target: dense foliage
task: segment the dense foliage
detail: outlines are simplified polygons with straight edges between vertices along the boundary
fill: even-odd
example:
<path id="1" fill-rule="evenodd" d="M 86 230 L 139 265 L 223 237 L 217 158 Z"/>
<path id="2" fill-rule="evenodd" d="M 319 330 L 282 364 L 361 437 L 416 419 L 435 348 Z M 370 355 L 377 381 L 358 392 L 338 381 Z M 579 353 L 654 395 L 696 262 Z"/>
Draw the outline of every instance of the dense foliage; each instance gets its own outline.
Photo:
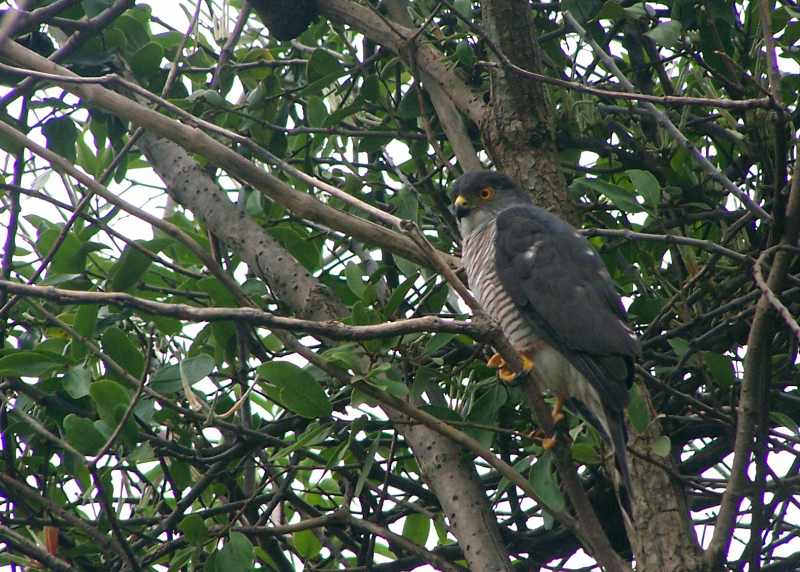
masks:
<path id="1" fill-rule="evenodd" d="M 798 336 L 800 189 L 796 153 L 800 11 L 793 2 L 566 0 L 561 2 L 396 0 L 325 0 L 301 2 L 292 22 L 291 2 L 258 2 L 254 12 L 237 0 L 154 2 L 127 0 L 32 1 L 22 13 L 3 3 L 0 25 L 0 199 L 3 232 L 0 319 L 0 564 L 61 570 L 410 570 L 425 564 L 444 570 L 558 570 L 636 562 L 639 570 L 796 570 L 800 565 Z M 544 205 L 587 231 L 623 296 L 643 350 L 628 415 L 638 522 L 626 530 L 604 466 L 602 441 L 571 410 L 558 449 L 569 452 L 603 530 L 581 518 L 557 453 L 542 449 L 524 385 L 501 385 L 484 361 L 491 353 L 485 325 L 474 321 L 435 261 L 458 266 L 459 239 L 447 189 L 460 172 L 482 165 L 512 174 Z M 424 236 L 439 253 L 425 251 Z"/>

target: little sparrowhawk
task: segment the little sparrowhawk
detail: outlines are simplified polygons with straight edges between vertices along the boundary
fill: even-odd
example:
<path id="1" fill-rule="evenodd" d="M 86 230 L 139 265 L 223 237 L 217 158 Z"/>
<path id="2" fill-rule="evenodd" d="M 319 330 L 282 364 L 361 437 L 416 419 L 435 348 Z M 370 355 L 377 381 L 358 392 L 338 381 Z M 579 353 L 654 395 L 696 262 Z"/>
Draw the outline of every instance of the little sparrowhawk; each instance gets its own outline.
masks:
<path id="1" fill-rule="evenodd" d="M 624 415 L 639 347 L 637 337 L 626 323 L 626 313 L 605 265 L 586 239 L 567 223 L 533 204 L 531 197 L 506 175 L 492 171 L 477 171 L 464 174 L 453 186 L 453 200 L 463 242 L 463 260 L 470 287 L 488 315 L 496 320 L 528 369 L 533 368 L 556 400 L 553 415 L 555 422 L 562 418 L 561 407 L 567 401 L 598 431 L 613 453 L 621 484 L 621 498 L 629 514 L 630 488 Z M 497 355 L 489 360 L 490 365 L 499 366 L 499 378 L 511 382 L 516 376 Z"/>

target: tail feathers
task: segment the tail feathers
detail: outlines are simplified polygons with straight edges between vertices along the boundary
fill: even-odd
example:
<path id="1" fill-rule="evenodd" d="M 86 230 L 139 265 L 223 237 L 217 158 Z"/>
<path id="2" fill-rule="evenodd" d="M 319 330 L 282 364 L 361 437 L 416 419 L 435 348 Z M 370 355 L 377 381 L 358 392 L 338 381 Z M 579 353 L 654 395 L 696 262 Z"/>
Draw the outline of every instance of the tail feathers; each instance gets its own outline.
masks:
<path id="1" fill-rule="evenodd" d="M 627 446 L 627 433 L 623 419 L 610 420 L 609 427 L 611 433 L 610 438 L 613 446 L 615 465 L 618 472 L 619 480 L 618 484 L 620 504 L 627 515 L 633 522 L 632 491 L 628 461 L 626 448 Z"/>
<path id="2" fill-rule="evenodd" d="M 632 492 L 627 454 L 627 433 L 623 416 L 607 410 L 601 412 L 602 419 L 583 403 L 577 400 L 570 400 L 572 405 L 600 434 L 603 439 L 612 450 L 617 474 L 612 476 L 612 480 L 618 490 L 620 503 L 623 510 L 627 515 L 633 523 Z"/>

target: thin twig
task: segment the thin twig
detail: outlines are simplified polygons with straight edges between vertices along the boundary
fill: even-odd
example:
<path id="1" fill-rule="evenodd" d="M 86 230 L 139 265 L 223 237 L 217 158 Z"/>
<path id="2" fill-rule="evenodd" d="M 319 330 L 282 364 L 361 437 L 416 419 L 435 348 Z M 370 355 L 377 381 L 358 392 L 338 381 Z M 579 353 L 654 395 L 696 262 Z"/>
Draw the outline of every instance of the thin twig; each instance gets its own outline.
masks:
<path id="1" fill-rule="evenodd" d="M 767 221 L 771 221 L 773 217 L 737 186 L 704 156 L 699 151 L 674 124 L 664 112 L 658 109 L 651 102 L 643 102 L 642 105 L 653 117 L 680 145 L 684 147 L 710 178 L 718 183 L 735 196 L 750 210 L 758 217 Z M 570 25 L 583 40 L 590 44 L 594 51 L 603 62 L 607 69 L 616 76 L 626 90 L 632 92 L 635 88 L 628 78 L 621 72 L 614 61 L 591 36 L 584 29 L 569 11 L 563 11 L 564 17 Z"/>
<path id="2" fill-rule="evenodd" d="M 768 256 L 772 255 L 778 250 L 784 250 L 796 252 L 794 248 L 780 248 L 784 245 L 778 245 L 778 247 L 764 250 L 758 258 L 753 267 L 753 274 L 756 283 L 766 297 L 798 340 L 800 341 L 800 325 L 794 317 L 791 312 L 781 301 L 769 286 L 763 275 L 762 266 Z"/>

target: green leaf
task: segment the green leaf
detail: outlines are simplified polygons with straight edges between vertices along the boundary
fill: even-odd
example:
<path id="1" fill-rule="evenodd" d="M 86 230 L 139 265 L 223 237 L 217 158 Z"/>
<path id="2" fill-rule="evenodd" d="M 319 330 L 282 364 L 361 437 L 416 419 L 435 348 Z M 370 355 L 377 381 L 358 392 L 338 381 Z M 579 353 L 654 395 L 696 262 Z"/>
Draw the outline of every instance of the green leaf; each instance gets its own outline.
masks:
<path id="1" fill-rule="evenodd" d="M 226 572 L 251 572 L 254 558 L 253 546 L 247 537 L 243 534 L 236 532 L 232 532 L 228 541 L 217 554 L 215 564 L 217 570 L 223 570 Z"/>
<path id="2" fill-rule="evenodd" d="M 312 127 L 321 127 L 324 125 L 329 114 L 322 98 L 315 96 L 310 96 L 306 101 L 307 120 L 309 125 Z"/>
<path id="3" fill-rule="evenodd" d="M 383 314 L 387 319 L 392 317 L 406 298 L 408 293 L 414 285 L 415 282 L 418 277 L 418 273 L 416 272 L 405 279 L 392 293 L 383 310 Z"/>
<path id="4" fill-rule="evenodd" d="M 660 204 L 661 196 L 661 188 L 660 184 L 654 175 L 648 171 L 636 169 L 630 169 L 625 171 L 637 192 L 643 197 L 645 204 L 654 208 Z"/>
<path id="5" fill-rule="evenodd" d="M 688 341 L 684 339 L 680 338 L 671 338 L 667 341 L 677 356 L 681 359 L 689 350 L 690 345 Z"/>
<path id="6" fill-rule="evenodd" d="M 431 519 L 425 515 L 417 513 L 412 513 L 405 518 L 402 535 L 418 545 L 424 546 L 428 538 L 430 529 Z"/>
<path id="7" fill-rule="evenodd" d="M 107 431 L 100 431 L 109 435 L 115 430 L 122 420 L 130 402 L 130 398 L 126 390 L 117 382 L 110 380 L 99 380 L 90 385 L 90 394 L 95 404 L 100 419 L 99 423 L 106 427 Z M 133 415 L 128 418 L 123 426 L 120 436 L 127 447 L 134 447 L 137 441 L 138 433 Z"/>
<path id="8" fill-rule="evenodd" d="M 455 56 L 458 62 L 463 66 L 471 69 L 474 65 L 476 60 L 475 55 L 470 45 L 466 43 L 462 43 L 457 46 L 455 53 Z"/>
<path id="9" fill-rule="evenodd" d="M 89 395 L 91 380 L 90 372 L 84 367 L 77 366 L 69 369 L 62 380 L 62 387 L 67 394 L 74 399 L 79 399 Z"/>
<path id="10" fill-rule="evenodd" d="M 92 421 L 86 418 L 78 416 L 74 414 L 68 414 L 63 421 L 65 436 L 68 443 L 81 453 L 85 455 L 95 455 L 102 448 L 105 443 L 106 439 L 95 427 Z"/>
<path id="11" fill-rule="evenodd" d="M 117 425 L 122 416 L 119 412 L 119 405 L 123 405 L 123 413 L 130 401 L 130 397 L 125 389 L 118 383 L 111 380 L 105 379 L 94 382 L 90 387 L 90 394 L 95 403 L 99 417 L 112 429 Z"/>
<path id="12" fill-rule="evenodd" d="M 423 354 L 427 356 L 432 355 L 445 346 L 454 338 L 458 335 L 454 333 L 438 333 L 431 336 L 427 342 L 423 350 Z"/>
<path id="13" fill-rule="evenodd" d="M 360 298 L 362 298 L 366 289 L 366 285 L 362 280 L 362 273 L 361 268 L 359 265 L 352 263 L 348 263 L 344 272 L 348 288 Z"/>
<path id="14" fill-rule="evenodd" d="M 547 452 L 541 456 L 531 470 L 530 477 L 530 483 L 543 503 L 548 507 L 555 511 L 562 511 L 565 507 L 565 500 L 559 487 L 553 471 L 552 464 L 553 457 L 551 453 Z"/>
<path id="15" fill-rule="evenodd" d="M 118 261 L 115 263 L 110 272 L 111 278 L 110 289 L 113 291 L 127 291 L 136 285 L 148 269 L 152 262 L 152 258 L 140 250 L 129 244 L 124 249 Z M 148 241 L 137 240 L 136 243 L 148 248 Z"/>
<path id="16" fill-rule="evenodd" d="M 273 385 L 279 388 L 279 399 L 286 408 L 306 418 L 328 417 L 332 411 L 332 406 L 323 388 L 308 372 L 293 364 L 283 361 L 274 361 L 260 365 L 257 370 L 259 375 Z"/>
<path id="17" fill-rule="evenodd" d="M 636 202 L 634 194 L 630 191 L 624 188 L 601 179 L 595 179 L 579 178 L 574 180 L 571 186 L 578 189 L 587 188 L 603 195 L 609 199 L 617 208 L 625 212 L 634 213 L 643 211 L 643 206 Z"/>
<path id="18" fill-rule="evenodd" d="M 213 370 L 215 366 L 215 362 L 211 356 L 207 354 L 200 354 L 195 356 L 185 359 L 179 365 L 180 376 L 186 384 L 190 386 L 200 381 L 209 375 Z"/>
<path id="19" fill-rule="evenodd" d="M 500 384 L 493 384 L 476 399 L 472 405 L 465 420 L 484 425 L 493 425 L 497 420 L 497 415 L 499 410 L 508 401 L 508 391 Z M 464 430 L 476 439 L 485 447 L 490 447 L 494 440 L 495 434 L 493 431 L 469 427 Z"/>
<path id="20" fill-rule="evenodd" d="M 298 436 L 296 441 L 274 453 L 270 458 L 270 462 L 275 462 L 286 457 L 295 451 L 301 449 L 305 450 L 324 441 L 332 431 L 331 424 L 318 425 L 313 421 L 302 434 Z"/>
<path id="21" fill-rule="evenodd" d="M 151 378 L 150 383 L 150 387 L 154 390 L 160 393 L 173 393 L 181 390 L 181 385 L 180 366 L 174 365 L 167 365 L 159 369 Z"/>
<path id="22" fill-rule="evenodd" d="M 143 372 L 145 362 L 145 358 L 139 348 L 126 333 L 117 327 L 109 327 L 103 334 L 101 340 L 103 349 L 110 357 L 127 371 L 133 377 L 139 379 Z M 117 379 L 122 377 L 109 368 L 107 376 Z"/>
<path id="23" fill-rule="evenodd" d="M 158 43 L 150 41 L 136 52 L 130 60 L 130 64 L 133 71 L 137 76 L 142 77 L 155 74 L 160 71 L 160 65 L 161 61 L 164 56 L 164 50 Z"/>
<path id="24" fill-rule="evenodd" d="M 0 149 L 2 149 L 10 155 L 15 155 L 21 151 L 24 147 L 21 143 L 4 134 L 0 135 Z M 25 126 L 21 124 L 19 120 L 11 116 L 4 110 L 0 109 L 0 121 L 9 125 L 20 132 L 26 131 Z"/>
<path id="25" fill-rule="evenodd" d="M 447 407 L 434 405 L 424 405 L 419 408 L 445 422 L 459 422 L 463 421 L 459 414 Z"/>
<path id="26" fill-rule="evenodd" d="M 93 175 L 97 175 L 101 168 L 101 163 L 99 154 L 102 154 L 102 150 L 97 154 L 88 146 L 83 137 L 78 137 L 76 140 L 76 160 L 78 165 L 84 168 L 89 173 Z"/>
<path id="27" fill-rule="evenodd" d="M 594 465 L 598 464 L 602 461 L 602 457 L 594 444 L 588 441 L 574 442 L 570 448 L 573 460 L 588 465 Z"/>
<path id="28" fill-rule="evenodd" d="M 71 163 L 75 163 L 76 159 L 76 141 L 78 137 L 79 131 L 72 119 L 65 117 L 57 117 L 49 120 L 42 126 L 42 130 L 47 142 L 47 148 L 70 161 Z"/>
<path id="29" fill-rule="evenodd" d="M 197 288 L 210 296 L 216 306 L 229 307 L 236 307 L 237 303 L 232 293 L 216 278 L 209 277 L 197 281 Z"/>
<path id="30" fill-rule="evenodd" d="M 561 4 L 562 10 L 571 12 L 574 17 L 581 23 L 586 23 L 593 15 L 597 13 L 601 5 L 600 0 L 563 0 Z"/>
<path id="31" fill-rule="evenodd" d="M 645 33 L 644 35 L 652 39 L 658 45 L 666 47 L 672 47 L 676 45 L 680 39 L 682 30 L 682 27 L 680 22 L 676 20 L 670 20 L 657 26 L 653 29 Z"/>
<path id="32" fill-rule="evenodd" d="M 73 326 L 80 335 L 88 339 L 92 339 L 95 335 L 99 305 L 95 304 L 84 304 L 79 307 L 76 313 Z M 88 351 L 85 343 L 76 339 L 72 339 L 70 349 L 71 357 L 76 361 L 83 360 L 86 356 Z"/>
<path id="33" fill-rule="evenodd" d="M 785 427 L 797 434 L 799 430 L 797 422 L 788 415 L 782 412 L 776 411 L 770 411 L 768 415 L 773 422 L 779 426 Z"/>
<path id="34" fill-rule="evenodd" d="M 620 0 L 607 0 L 596 15 L 597 20 L 607 19 L 614 20 L 619 20 L 625 18 L 625 13 L 619 1 Z"/>
<path id="35" fill-rule="evenodd" d="M 136 18 L 129 14 L 133 11 L 128 11 L 117 18 L 114 22 L 113 27 L 124 35 L 124 49 L 126 54 L 133 54 L 150 41 L 150 34 L 146 26 Z"/>
<path id="36" fill-rule="evenodd" d="M 317 270 L 321 265 L 322 260 L 321 243 L 317 240 L 312 239 L 305 233 L 299 231 L 295 228 L 285 224 L 273 226 L 269 230 L 270 234 L 285 248 L 307 269 L 311 271 Z"/>
<path id="37" fill-rule="evenodd" d="M 656 455 L 662 458 L 668 456 L 671 448 L 671 443 L 669 437 L 662 435 L 654 440 L 650 445 L 651 451 Z"/>
<path id="38" fill-rule="evenodd" d="M 322 547 L 322 544 L 312 530 L 308 529 L 293 533 L 292 538 L 292 543 L 299 554 L 306 559 L 313 559 L 319 555 Z"/>
<path id="39" fill-rule="evenodd" d="M 312 54 L 307 63 L 307 75 L 309 87 L 316 89 L 320 89 L 327 85 L 346 72 L 341 63 L 332 55 L 325 50 L 321 49 L 317 49 Z"/>
<path id="40" fill-rule="evenodd" d="M 103 11 L 109 8 L 113 4 L 113 0 L 81 0 L 81 5 L 87 17 L 92 18 L 98 15 Z"/>
<path id="41" fill-rule="evenodd" d="M 50 265 L 49 271 L 55 274 L 79 274 L 83 272 L 85 268 L 87 250 L 84 249 L 84 243 L 72 232 L 68 232 L 59 246 L 57 251 Z M 53 227 L 43 231 L 40 235 L 36 243 L 37 250 L 43 256 L 48 254 L 62 230 L 60 227 Z"/>
<path id="42" fill-rule="evenodd" d="M 367 452 L 365 460 L 359 470 L 359 475 L 355 486 L 353 490 L 355 498 L 361 495 L 362 491 L 374 464 L 380 444 L 382 434 L 377 433 L 373 439 Z"/>
<path id="43" fill-rule="evenodd" d="M 731 358 L 714 352 L 703 352 L 702 357 L 705 364 L 713 381 L 724 389 L 730 388 L 738 382 L 736 376 Z"/>
<path id="44" fill-rule="evenodd" d="M 0 376 L 25 377 L 44 377 L 48 374 L 66 365 L 66 360 L 57 354 L 39 351 L 24 351 L 13 353 L 0 358 Z"/>
<path id="45" fill-rule="evenodd" d="M 203 519 L 198 515 L 190 514 L 181 520 L 178 527 L 184 534 L 187 541 L 193 545 L 200 545 L 207 537 L 208 533 L 208 529 Z"/>
<path id="46" fill-rule="evenodd" d="M 629 391 L 629 399 L 628 414 L 631 425 L 637 433 L 644 433 L 647 429 L 651 419 L 649 409 L 637 385 L 633 384 Z"/>
<path id="47" fill-rule="evenodd" d="M 169 471 L 178 489 L 182 490 L 192 485 L 192 477 L 190 465 L 183 461 L 173 459 L 169 464 Z"/>

